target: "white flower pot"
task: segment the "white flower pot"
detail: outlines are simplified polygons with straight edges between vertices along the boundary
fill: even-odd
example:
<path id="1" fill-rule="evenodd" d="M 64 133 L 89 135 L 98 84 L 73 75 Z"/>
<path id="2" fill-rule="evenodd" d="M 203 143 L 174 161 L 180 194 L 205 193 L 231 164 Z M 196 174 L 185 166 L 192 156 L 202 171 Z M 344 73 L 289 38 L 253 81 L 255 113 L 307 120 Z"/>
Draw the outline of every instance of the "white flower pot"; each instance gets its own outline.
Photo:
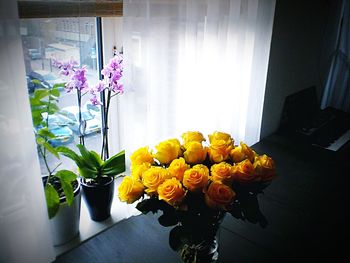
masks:
<path id="1" fill-rule="evenodd" d="M 58 213 L 50 220 L 50 225 L 53 238 L 53 242 L 54 246 L 62 245 L 66 243 L 71 240 L 78 235 L 79 231 L 80 212 L 81 202 L 81 196 L 80 183 L 75 192 L 74 200 L 71 206 L 68 206 L 67 202 L 63 201 L 60 205 Z"/>

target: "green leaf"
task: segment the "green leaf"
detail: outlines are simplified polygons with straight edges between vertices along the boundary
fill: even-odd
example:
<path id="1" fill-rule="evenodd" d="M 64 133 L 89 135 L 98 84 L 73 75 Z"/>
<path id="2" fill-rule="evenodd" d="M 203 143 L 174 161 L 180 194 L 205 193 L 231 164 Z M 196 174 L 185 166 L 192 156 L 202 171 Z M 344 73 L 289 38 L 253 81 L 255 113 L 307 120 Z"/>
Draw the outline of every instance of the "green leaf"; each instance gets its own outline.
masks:
<path id="1" fill-rule="evenodd" d="M 80 175 L 85 178 L 89 178 L 94 179 L 98 177 L 98 173 L 97 170 L 92 169 L 85 167 L 79 167 L 78 170 Z"/>
<path id="2" fill-rule="evenodd" d="M 125 163 L 122 163 L 118 164 L 114 166 L 109 168 L 105 168 L 101 169 L 101 174 L 103 175 L 112 176 L 117 175 L 125 171 Z"/>
<path id="3" fill-rule="evenodd" d="M 41 137 L 37 137 L 36 139 L 36 143 L 39 145 L 43 145 L 47 142 L 46 141 L 45 139 Z"/>
<path id="4" fill-rule="evenodd" d="M 48 211 L 49 217 L 50 219 L 54 217 L 57 213 L 59 208 L 59 202 L 60 204 L 59 197 L 59 196 L 57 192 L 53 186 L 49 184 L 46 184 L 45 189 L 45 194 Z"/>
<path id="5" fill-rule="evenodd" d="M 50 94 L 55 97 L 59 97 L 60 95 L 60 93 L 58 89 L 53 88 L 53 89 L 50 90 Z M 57 85 L 56 83 L 55 87 Z"/>
<path id="6" fill-rule="evenodd" d="M 103 161 L 100 156 L 97 152 L 91 150 L 90 153 L 90 154 L 98 163 L 100 167 L 103 163 Z"/>
<path id="7" fill-rule="evenodd" d="M 102 173 L 108 175 L 115 175 L 117 174 L 125 171 L 125 152 L 124 150 L 111 157 L 106 161 L 104 163 L 101 168 L 102 168 Z"/>
<path id="8" fill-rule="evenodd" d="M 160 200 L 159 200 L 156 198 L 149 198 L 151 199 L 146 199 L 138 203 L 136 206 L 137 209 L 144 214 L 146 214 L 149 212 L 155 213 L 159 210 L 160 204 Z"/>
<path id="9" fill-rule="evenodd" d="M 51 103 L 48 107 L 48 111 L 47 109 L 48 114 L 53 114 L 57 112 L 58 110 L 59 112 L 59 107 L 55 104 Z"/>
<path id="10" fill-rule="evenodd" d="M 64 181 L 69 182 L 75 181 L 77 179 L 77 175 L 73 172 L 68 170 L 62 170 L 58 171 L 55 175 L 57 177 Z"/>
<path id="11" fill-rule="evenodd" d="M 34 93 L 34 99 L 39 100 L 40 100 L 48 96 L 50 95 L 48 94 L 50 94 L 48 90 L 44 89 L 36 89 Z"/>
<path id="12" fill-rule="evenodd" d="M 38 135 L 49 138 L 55 138 L 56 136 L 54 134 L 49 131 L 47 127 L 45 127 L 43 128 L 38 131 Z"/>
<path id="13" fill-rule="evenodd" d="M 39 99 L 35 97 L 30 97 L 30 104 L 32 107 L 35 106 L 39 106 L 43 105 L 43 102 Z"/>
<path id="14" fill-rule="evenodd" d="M 45 148 L 57 158 L 59 159 L 59 155 L 55 148 L 48 143 L 46 141 L 43 145 Z"/>
<path id="15" fill-rule="evenodd" d="M 33 79 L 31 82 L 37 85 L 41 85 L 41 81 L 40 81 L 37 79 Z"/>
<path id="16" fill-rule="evenodd" d="M 83 167 L 84 165 L 84 163 L 81 157 L 72 150 L 64 146 L 58 146 L 56 149 L 56 151 L 69 158 L 75 162 L 78 167 Z"/>
<path id="17" fill-rule="evenodd" d="M 76 145 L 79 150 L 81 154 L 81 158 L 82 158 L 84 162 L 84 166 L 89 168 L 92 169 L 96 170 L 96 173 L 100 168 L 100 164 L 96 161 L 94 156 L 92 156 L 88 150 L 87 151 L 86 147 L 80 144 L 79 144 L 77 145 Z"/>
<path id="18" fill-rule="evenodd" d="M 70 207 L 73 202 L 74 198 L 73 188 L 71 184 L 71 182 L 67 181 L 61 180 L 61 186 L 63 190 L 66 197 L 66 201 Z"/>
<path id="19" fill-rule="evenodd" d="M 90 160 L 90 154 L 89 152 L 84 145 L 80 144 L 76 145 L 80 152 L 82 157 L 84 158 L 82 159 L 89 160 Z"/>
<path id="20" fill-rule="evenodd" d="M 54 85 L 52 90 L 58 90 L 58 88 L 63 87 L 65 87 L 65 83 L 58 83 Z"/>

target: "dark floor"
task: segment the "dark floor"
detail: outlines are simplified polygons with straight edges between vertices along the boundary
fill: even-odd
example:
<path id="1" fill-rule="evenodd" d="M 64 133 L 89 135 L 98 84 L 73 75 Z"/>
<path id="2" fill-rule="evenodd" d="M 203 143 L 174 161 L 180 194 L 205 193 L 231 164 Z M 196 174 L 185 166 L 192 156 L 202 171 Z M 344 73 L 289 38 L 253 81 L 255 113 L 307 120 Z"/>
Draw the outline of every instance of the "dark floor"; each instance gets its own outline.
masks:
<path id="1" fill-rule="evenodd" d="M 228 214 L 225 218 L 219 233 L 219 262 L 337 262 L 341 256 L 346 257 L 339 262 L 350 262 L 348 250 L 350 240 L 348 232 L 349 220 L 348 211 L 349 207 L 350 155 L 348 148 L 337 153 L 301 144 L 292 138 L 287 138 L 283 135 L 274 134 L 252 147 L 260 154 L 266 153 L 274 158 L 277 166 L 278 177 L 258 197 L 259 210 L 268 223 L 266 227 L 262 227 L 260 223 L 243 221 Z M 155 215 L 149 214 L 131 218 L 118 224 L 75 249 L 59 257 L 55 262 L 130 262 L 134 263 L 143 262 L 180 262 L 178 255 L 169 248 L 169 234 L 170 228 L 163 227 L 159 224 Z"/>

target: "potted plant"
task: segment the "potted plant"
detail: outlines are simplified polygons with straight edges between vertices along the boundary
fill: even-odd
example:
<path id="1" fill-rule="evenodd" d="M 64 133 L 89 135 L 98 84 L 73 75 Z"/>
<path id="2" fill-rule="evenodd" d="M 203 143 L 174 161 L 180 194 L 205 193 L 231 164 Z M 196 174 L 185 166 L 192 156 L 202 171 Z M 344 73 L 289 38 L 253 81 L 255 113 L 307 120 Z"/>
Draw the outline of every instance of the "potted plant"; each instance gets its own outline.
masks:
<path id="1" fill-rule="evenodd" d="M 52 88 L 44 86 L 40 81 L 32 80 L 35 84 L 40 86 L 41 88 L 35 90 L 34 94 L 30 98 L 31 109 L 36 141 L 38 152 L 42 159 L 45 165 L 47 174 L 43 177 L 43 181 L 48 212 L 53 238 L 54 245 L 60 245 L 65 243 L 78 234 L 79 230 L 80 208 L 80 184 L 77 179 L 77 175 L 71 171 L 67 170 L 57 170 L 62 163 L 58 163 L 55 167 L 51 167 L 48 161 L 49 154 L 59 159 L 59 155 L 55 147 L 56 143 L 62 143 L 71 139 L 72 133 L 70 129 L 66 127 L 60 127 L 52 121 L 56 118 L 55 114 L 59 109 L 57 104 L 60 93 L 58 89 L 63 85 L 56 84 Z"/>
<path id="2" fill-rule="evenodd" d="M 125 171 L 125 152 L 123 151 L 111 157 L 107 160 L 103 161 L 99 154 L 94 151 L 87 150 L 85 146 L 78 144 L 77 146 L 81 154 L 78 154 L 66 147 L 62 146 L 58 147 L 57 151 L 71 159 L 75 162 L 78 168 L 78 171 L 81 177 L 81 183 L 83 191 L 83 196 L 87 204 L 87 206 L 91 219 L 95 221 L 103 221 L 109 217 L 114 194 L 114 177 L 124 171 Z"/>
<path id="3" fill-rule="evenodd" d="M 125 170 L 125 152 L 122 151 L 110 157 L 109 155 L 108 136 L 108 116 L 111 99 L 115 96 L 123 93 L 123 86 L 120 82 L 122 75 L 122 57 L 116 54 L 104 68 L 101 73 L 105 78 L 94 87 L 89 87 L 85 76 L 86 72 L 86 67 L 76 68 L 74 61 L 67 62 L 63 63 L 55 60 L 54 65 L 61 69 L 62 74 L 68 76 L 69 80 L 65 86 L 68 92 L 76 88 L 78 101 L 80 129 L 80 144 L 76 145 L 79 150 L 79 154 L 63 146 L 57 148 L 58 152 L 71 159 L 76 163 L 80 175 L 83 194 L 85 200 L 92 220 L 97 221 L 103 221 L 109 217 L 114 191 L 114 180 L 116 176 Z M 102 141 L 101 154 L 88 150 L 84 145 L 84 121 L 81 117 L 81 106 L 82 96 L 87 94 L 91 96 L 90 100 L 93 105 L 100 105 L 102 109 Z M 103 101 L 101 102 L 98 97 L 101 92 Z"/>

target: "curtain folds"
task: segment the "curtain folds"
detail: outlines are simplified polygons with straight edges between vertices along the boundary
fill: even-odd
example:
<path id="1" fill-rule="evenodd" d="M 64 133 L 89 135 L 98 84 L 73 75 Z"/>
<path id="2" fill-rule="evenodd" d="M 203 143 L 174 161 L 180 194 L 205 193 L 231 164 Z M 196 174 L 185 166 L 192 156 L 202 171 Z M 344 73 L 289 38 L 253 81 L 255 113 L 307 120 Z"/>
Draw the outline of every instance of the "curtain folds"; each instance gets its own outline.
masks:
<path id="1" fill-rule="evenodd" d="M 34 135 L 27 89 L 19 22 L 16 1 L 6 0 L 0 2 L 0 139 L 0 186 L 0 262 L 31 262 L 40 263 L 52 262 L 55 258 L 46 206 L 45 198 Z"/>
<path id="2" fill-rule="evenodd" d="M 342 1 L 335 2 L 339 4 L 336 11 L 335 18 L 338 22 L 332 29 L 338 33 L 333 35 L 335 35 L 335 48 L 331 55 L 331 62 L 325 86 L 321 107 L 324 108 L 330 106 L 343 111 L 350 113 L 350 0 L 342 0 Z"/>
<path id="3" fill-rule="evenodd" d="M 217 130 L 232 134 L 238 144 L 241 139 L 252 145 L 259 140 L 261 120 L 275 5 L 275 0 L 182 0 L 176 1 L 142 0 L 123 0 L 123 20 L 126 94 L 121 101 L 121 120 L 124 131 L 121 135 L 122 147 L 132 151 L 144 145 L 153 145 L 162 140 L 173 137 L 178 137 L 184 132 L 190 130 L 200 130 L 205 136 Z"/>

